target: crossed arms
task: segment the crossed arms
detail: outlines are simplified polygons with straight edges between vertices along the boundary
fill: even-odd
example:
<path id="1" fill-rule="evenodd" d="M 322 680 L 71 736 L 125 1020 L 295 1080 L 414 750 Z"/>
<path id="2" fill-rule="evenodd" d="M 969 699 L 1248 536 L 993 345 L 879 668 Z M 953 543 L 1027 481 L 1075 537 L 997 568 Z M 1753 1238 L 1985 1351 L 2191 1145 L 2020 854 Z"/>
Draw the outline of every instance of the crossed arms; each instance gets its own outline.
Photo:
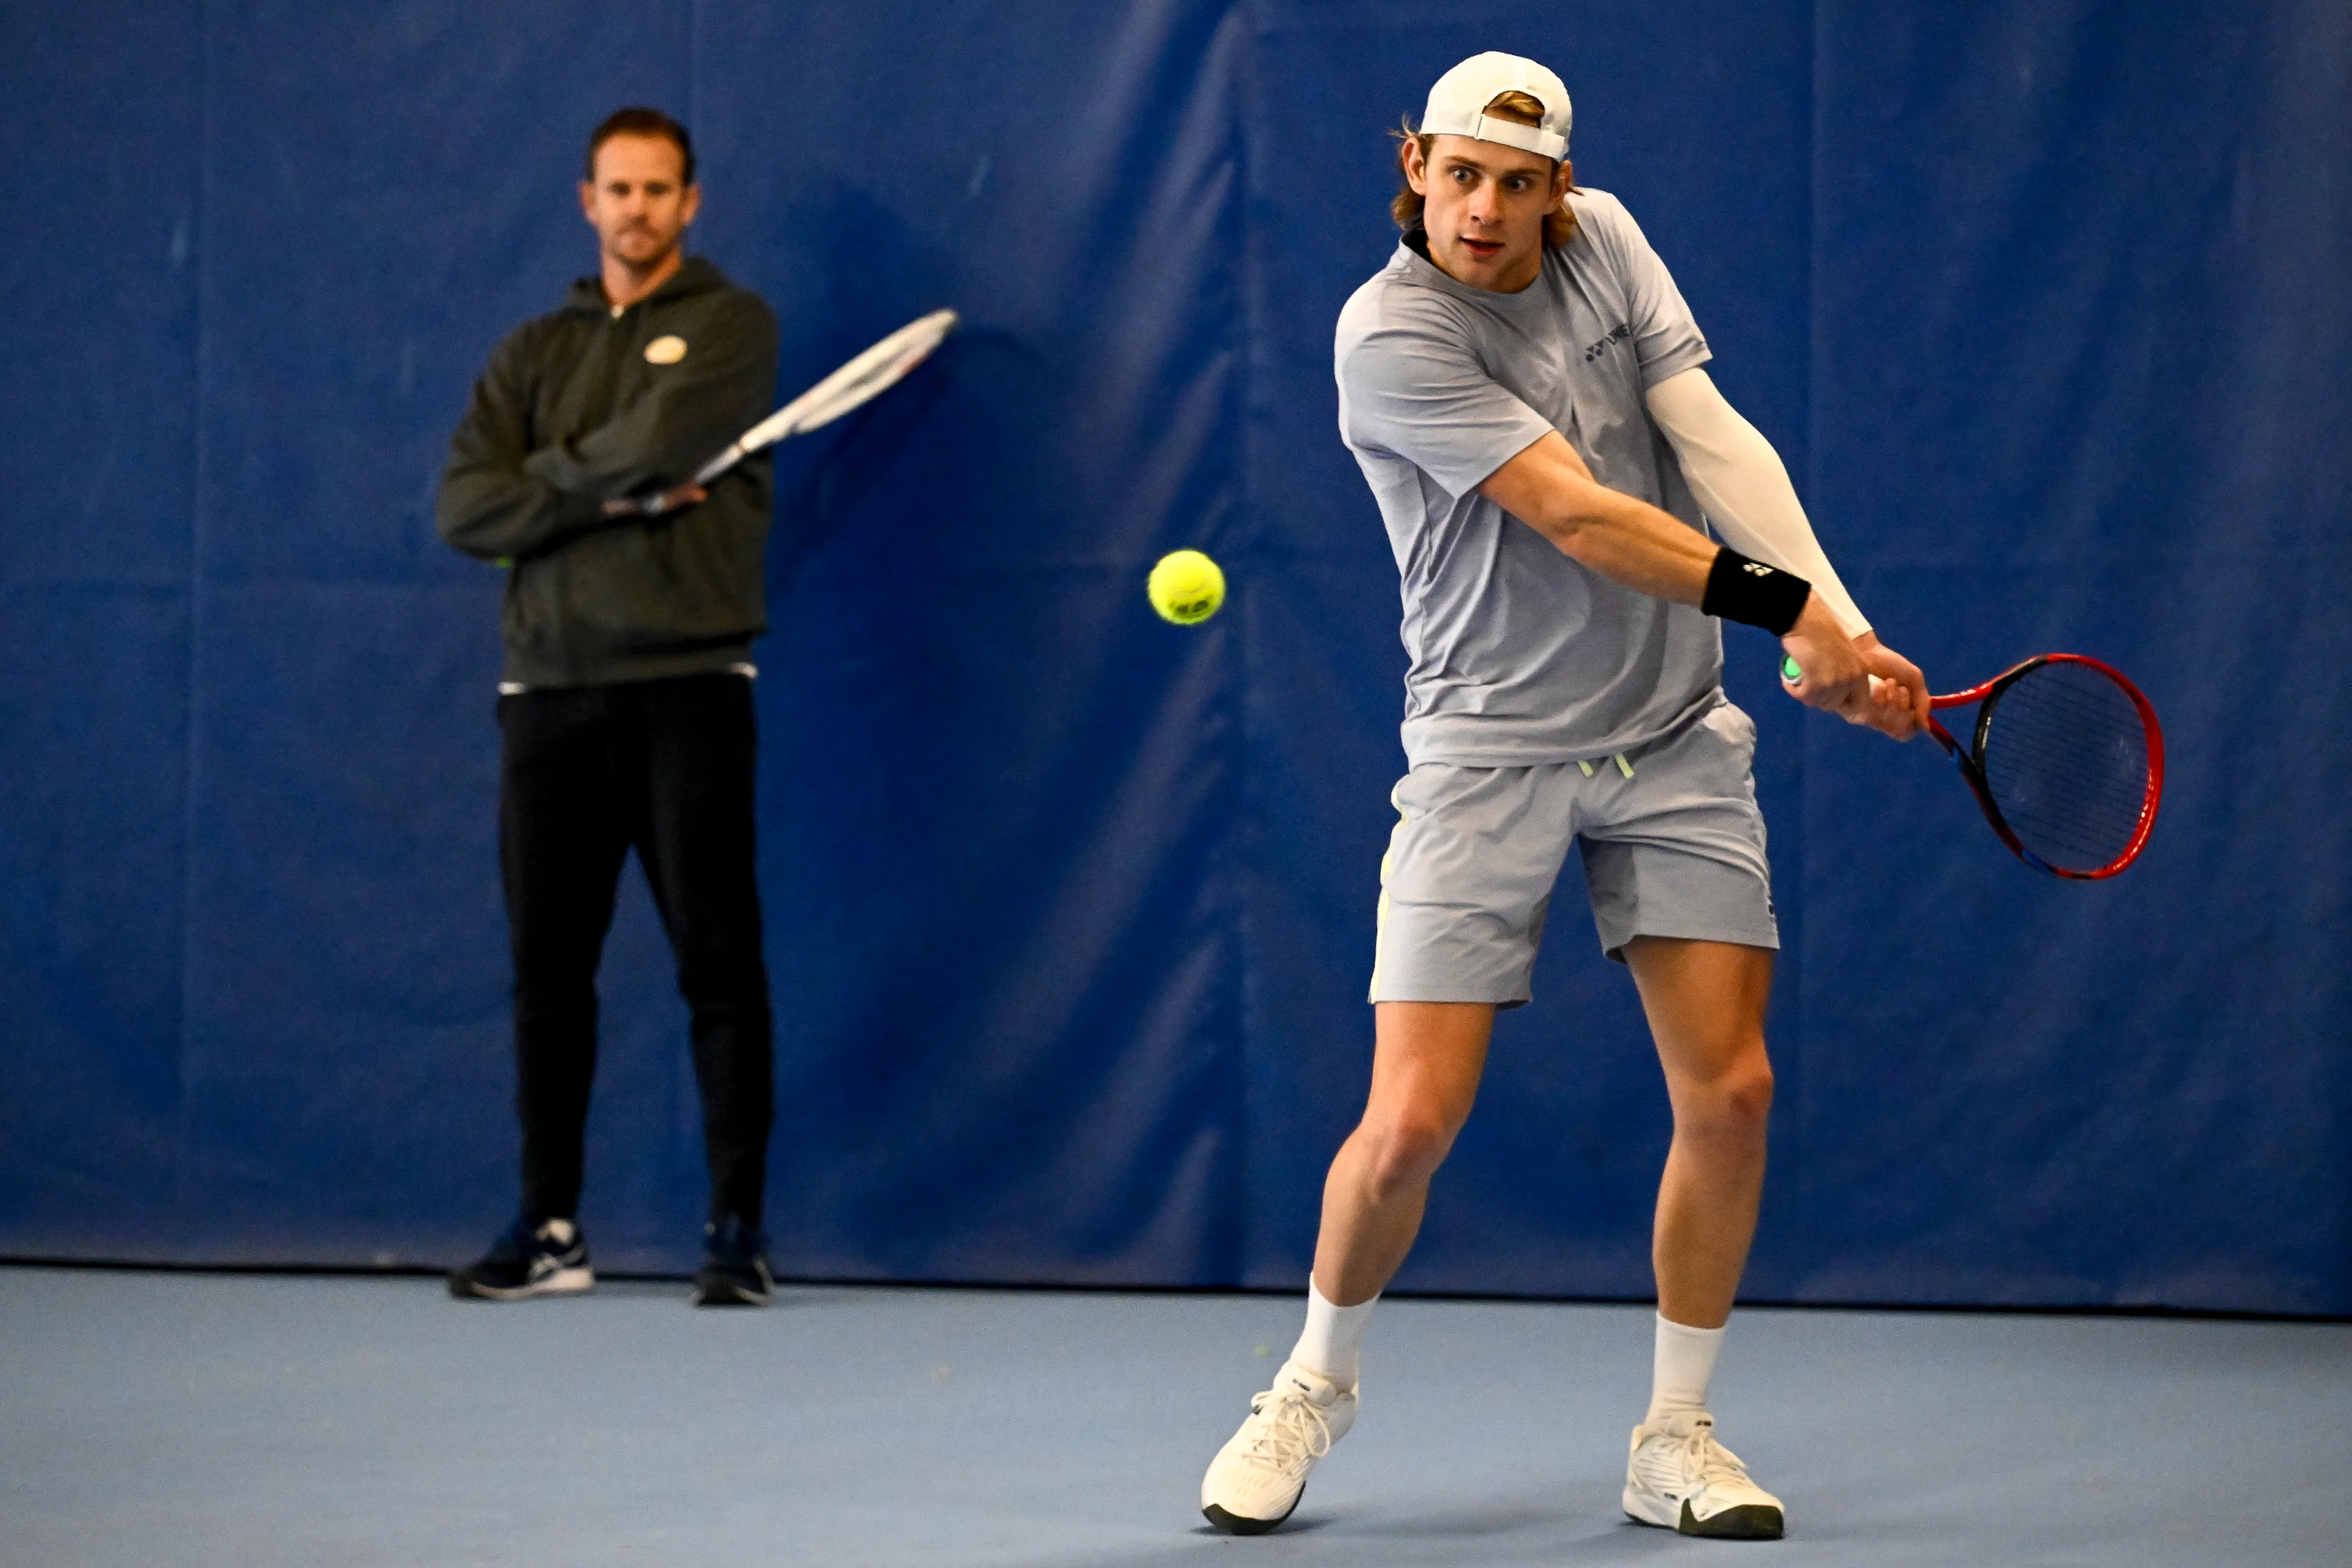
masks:
<path id="1" fill-rule="evenodd" d="M 534 387 L 546 367 L 531 363 L 533 344 L 523 333 L 510 338 L 494 353 L 455 437 L 437 505 L 437 527 L 447 542 L 478 558 L 521 561 L 548 553 L 589 532 L 614 526 L 645 526 L 656 506 L 610 508 L 675 485 L 765 413 L 774 377 L 776 327 L 761 310 L 749 306 L 704 324 L 686 362 L 666 372 L 603 424 L 584 432 L 551 439 L 533 429 Z M 673 506 L 701 496 L 673 488 L 659 497 Z"/>

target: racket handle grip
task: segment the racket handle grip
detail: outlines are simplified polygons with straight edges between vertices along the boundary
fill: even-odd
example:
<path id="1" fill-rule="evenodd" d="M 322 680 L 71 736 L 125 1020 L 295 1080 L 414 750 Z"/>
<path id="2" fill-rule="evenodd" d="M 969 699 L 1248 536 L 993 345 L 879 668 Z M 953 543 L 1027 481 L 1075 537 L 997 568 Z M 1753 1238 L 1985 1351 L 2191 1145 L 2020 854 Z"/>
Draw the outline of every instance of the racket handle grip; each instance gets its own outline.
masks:
<path id="1" fill-rule="evenodd" d="M 1785 653 L 1780 664 L 1780 675 L 1784 685 L 1794 686 L 1803 679 L 1803 671 L 1793 657 Z M 1870 690 L 1874 701 L 1883 686 L 1886 684 L 1884 679 L 1875 675 L 1869 675 L 1868 679 Z"/>

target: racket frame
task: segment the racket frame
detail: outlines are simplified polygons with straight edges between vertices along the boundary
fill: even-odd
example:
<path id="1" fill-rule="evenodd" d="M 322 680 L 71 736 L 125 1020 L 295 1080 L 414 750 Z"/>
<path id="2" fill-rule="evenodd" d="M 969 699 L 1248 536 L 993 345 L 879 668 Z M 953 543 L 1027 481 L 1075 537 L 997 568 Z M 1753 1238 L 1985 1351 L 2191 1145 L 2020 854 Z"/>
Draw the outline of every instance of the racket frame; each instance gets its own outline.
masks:
<path id="1" fill-rule="evenodd" d="M 960 314 L 950 308 L 928 313 L 874 343 L 751 427 L 698 468 L 686 483 L 702 488 L 749 456 L 780 441 L 819 428 L 858 408 L 895 384 L 929 357 L 960 324 Z M 609 502 L 607 512 L 646 512 L 648 498 L 631 503 Z"/>
<path id="2" fill-rule="evenodd" d="M 932 311 L 874 343 L 749 430 L 698 470 L 690 482 L 703 486 L 749 455 L 778 442 L 819 428 L 856 409 L 889 388 L 929 357 L 961 321 L 959 313 L 950 308 Z"/>
<path id="3" fill-rule="evenodd" d="M 1931 710 L 1981 703 L 1969 744 L 1964 747 L 1931 712 L 1927 730 L 1949 755 L 1997 837 L 2023 862 L 2051 875 L 2069 879 L 2095 880 L 2115 876 L 2135 861 L 2150 836 L 2160 799 L 2166 772 L 2162 732 L 2156 712 L 2142 692 L 2118 670 L 2098 659 L 2077 654 L 2053 653 L 2032 658 L 1977 686 L 1958 692 L 1930 697 Z M 2027 848 L 2003 817 L 1983 776 L 1982 760 L 1999 694 L 2034 669 L 2054 662 L 2085 665 L 2113 681 L 2131 700 L 2143 724 L 2147 746 L 2148 779 L 2133 836 L 2120 854 L 2106 865 L 2090 870 L 2053 866 Z"/>

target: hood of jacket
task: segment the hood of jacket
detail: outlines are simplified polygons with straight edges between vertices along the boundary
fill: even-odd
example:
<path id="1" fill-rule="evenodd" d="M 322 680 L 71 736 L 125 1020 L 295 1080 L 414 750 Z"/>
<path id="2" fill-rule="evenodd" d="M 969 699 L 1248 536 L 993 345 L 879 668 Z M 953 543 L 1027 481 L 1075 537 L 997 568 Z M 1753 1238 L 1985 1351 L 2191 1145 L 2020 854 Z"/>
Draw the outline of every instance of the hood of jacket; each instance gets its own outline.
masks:
<path id="1" fill-rule="evenodd" d="M 714 263 L 691 254 L 685 258 L 679 269 L 647 296 L 635 303 L 642 304 L 713 291 L 730 287 L 729 281 Z M 584 312 L 602 316 L 612 314 L 612 304 L 604 292 L 601 277 L 593 275 L 575 279 L 566 291 L 561 306 L 561 313 Z"/>

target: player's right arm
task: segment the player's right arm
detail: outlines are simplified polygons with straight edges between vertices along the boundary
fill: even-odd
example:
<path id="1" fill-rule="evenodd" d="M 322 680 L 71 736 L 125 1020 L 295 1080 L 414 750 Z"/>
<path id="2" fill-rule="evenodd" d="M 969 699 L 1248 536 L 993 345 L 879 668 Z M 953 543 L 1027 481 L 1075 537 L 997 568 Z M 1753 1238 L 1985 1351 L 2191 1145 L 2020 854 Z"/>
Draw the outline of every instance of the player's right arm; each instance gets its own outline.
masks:
<path id="1" fill-rule="evenodd" d="M 1343 433 L 1352 449 L 1402 456 L 1453 497 L 1475 491 L 1534 530 L 1586 568 L 1634 591 L 1676 603 L 1703 606 L 1721 548 L 1675 517 L 1625 493 L 1601 486 L 1561 433 L 1495 379 L 1470 347 L 1454 305 L 1435 299 L 1376 296 L 1369 284 L 1342 312 L 1335 352 Z M 1906 739 L 1918 725 L 1906 704 L 1889 709 L 1873 693 L 1864 658 L 1818 594 L 1809 594 L 1794 625 L 1783 633 L 1783 646 L 1805 670 L 1798 699 Z"/>
<path id="2" fill-rule="evenodd" d="M 1566 438 L 1554 429 L 1503 464 L 1477 488 L 1479 493 L 1543 536 L 1572 560 L 1622 585 L 1671 602 L 1697 605 L 1705 602 L 1709 576 L 1723 548 L 1661 509 L 1598 483 Z M 1919 723 L 1904 693 L 1890 685 L 1874 690 L 1864 653 L 1845 633 L 1834 610 L 1819 593 L 1810 593 L 1796 622 L 1782 637 L 1783 646 L 1806 672 L 1802 699 L 1809 703 L 1906 740 Z"/>
<path id="3" fill-rule="evenodd" d="M 523 332 L 501 344 L 475 386 L 467 413 L 454 437 L 436 502 L 436 526 L 442 537 L 456 548 L 483 560 L 522 560 L 543 554 L 583 533 L 610 524 L 600 497 L 565 491 L 525 468 L 530 454 L 530 384 L 522 371 Z"/>

